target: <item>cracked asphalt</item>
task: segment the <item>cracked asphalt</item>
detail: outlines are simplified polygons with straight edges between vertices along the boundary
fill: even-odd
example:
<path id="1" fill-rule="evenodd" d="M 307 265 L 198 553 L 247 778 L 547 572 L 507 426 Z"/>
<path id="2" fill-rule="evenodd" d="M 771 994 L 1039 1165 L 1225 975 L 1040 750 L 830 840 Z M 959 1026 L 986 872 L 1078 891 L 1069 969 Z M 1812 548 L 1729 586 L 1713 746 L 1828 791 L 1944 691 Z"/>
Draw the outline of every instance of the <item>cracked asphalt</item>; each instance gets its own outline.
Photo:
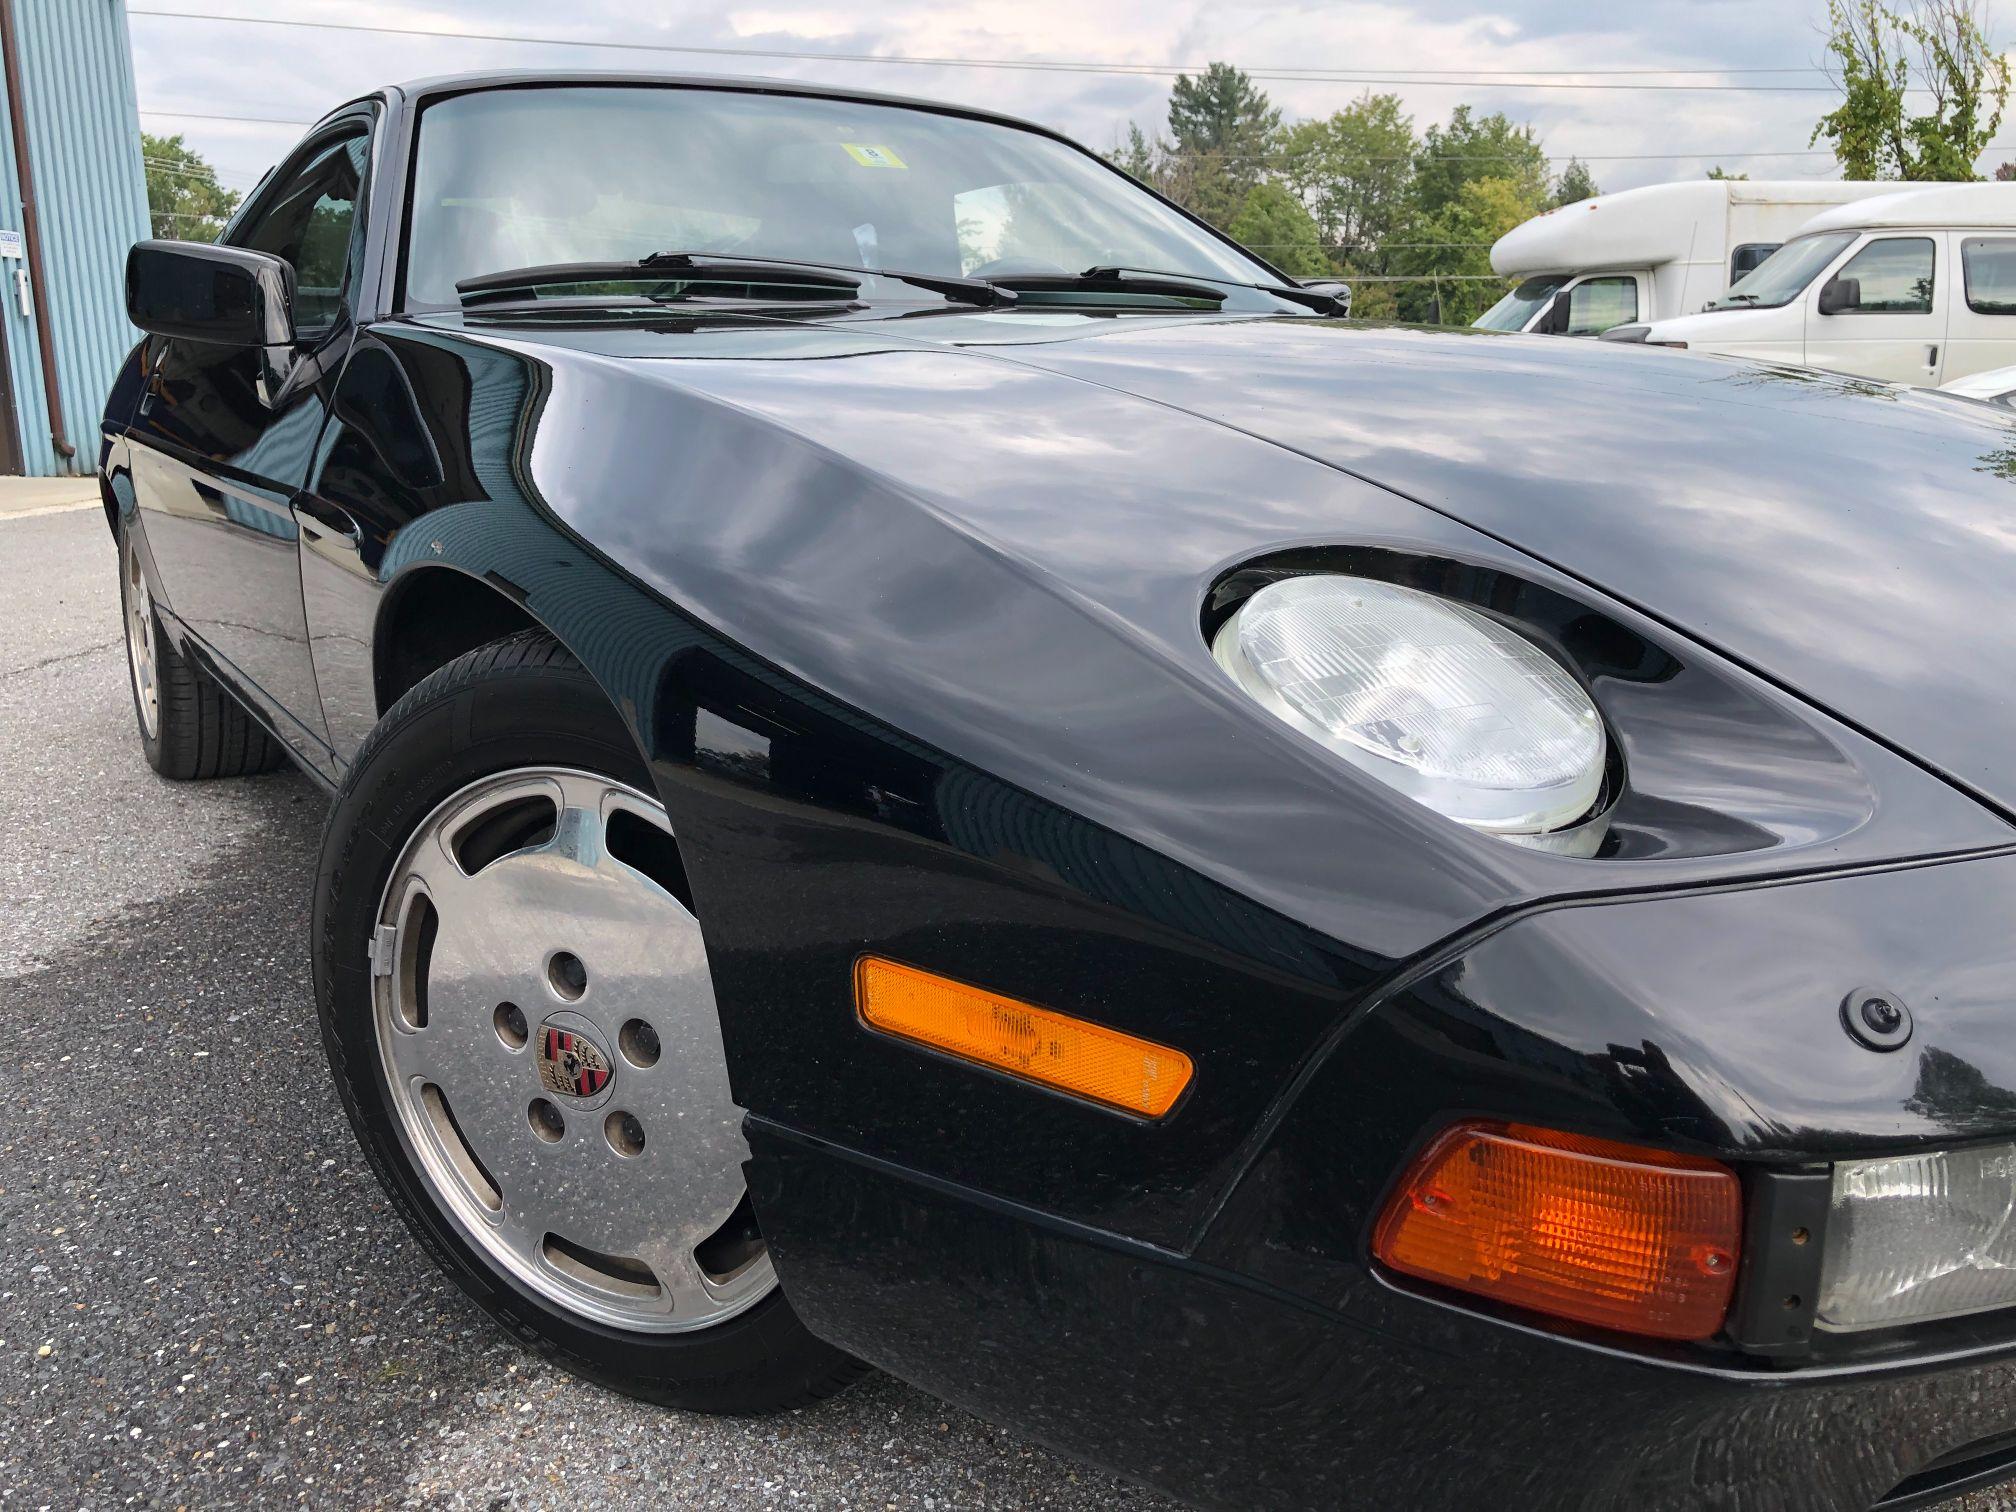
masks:
<path id="1" fill-rule="evenodd" d="M 567 1378 L 520 1352 L 417 1251 L 364 1166 L 326 1078 L 307 973 L 308 892 L 324 799 L 295 773 L 204 784 L 166 784 L 146 768 L 135 733 L 119 629 L 114 551 L 96 510 L 0 519 L 0 1226 L 0 1508 L 221 1507 L 276 1504 L 518 1507 L 1171 1509 L 1172 1503 L 1056 1456 L 881 1375 L 818 1407 L 758 1421 L 710 1419 L 644 1407 Z M 2016 1496 L 1987 1492 L 1949 1504 L 1949 1512 L 2011 1512 Z"/>

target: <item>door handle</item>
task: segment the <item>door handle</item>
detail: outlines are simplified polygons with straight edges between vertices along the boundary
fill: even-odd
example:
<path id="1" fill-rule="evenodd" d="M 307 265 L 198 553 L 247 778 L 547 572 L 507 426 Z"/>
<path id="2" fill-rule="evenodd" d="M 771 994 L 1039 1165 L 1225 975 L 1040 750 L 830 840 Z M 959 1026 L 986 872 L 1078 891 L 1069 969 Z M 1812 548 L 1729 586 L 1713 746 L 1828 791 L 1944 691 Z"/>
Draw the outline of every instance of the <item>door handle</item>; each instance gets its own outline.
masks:
<path id="1" fill-rule="evenodd" d="M 1928 369 L 1936 369 L 1939 358 L 1939 346 L 1935 344 L 1928 344 L 1926 362 Z"/>

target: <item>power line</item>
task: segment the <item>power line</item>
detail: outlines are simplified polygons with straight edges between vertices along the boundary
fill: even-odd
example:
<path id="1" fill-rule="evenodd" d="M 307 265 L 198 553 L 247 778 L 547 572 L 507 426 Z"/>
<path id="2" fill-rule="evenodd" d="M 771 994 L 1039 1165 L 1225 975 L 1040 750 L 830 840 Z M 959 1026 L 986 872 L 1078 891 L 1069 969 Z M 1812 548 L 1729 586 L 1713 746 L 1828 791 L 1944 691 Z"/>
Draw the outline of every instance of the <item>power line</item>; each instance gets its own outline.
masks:
<path id="1" fill-rule="evenodd" d="M 570 47 L 605 51 L 689 54 L 699 56 L 770 58 L 810 61 L 1164 77 L 1203 71 L 1193 66 L 836 52 L 816 50 L 570 39 L 561 37 L 315 21 L 163 9 L 129 9 L 133 16 L 421 38 Z M 1840 93 L 1834 86 L 1785 84 L 1544 82 L 1534 76 L 1567 75 L 1577 80 L 1608 73 L 1670 77 L 1735 74 L 1738 70 L 1473 70 L 1443 69 L 1334 71 L 1284 66 L 1243 70 L 1252 78 L 1274 82 L 1313 82 L 1464 87 L 1546 90 L 1647 90 L 1691 92 Z M 1791 73 L 1789 69 L 1754 70 L 1759 73 Z"/>

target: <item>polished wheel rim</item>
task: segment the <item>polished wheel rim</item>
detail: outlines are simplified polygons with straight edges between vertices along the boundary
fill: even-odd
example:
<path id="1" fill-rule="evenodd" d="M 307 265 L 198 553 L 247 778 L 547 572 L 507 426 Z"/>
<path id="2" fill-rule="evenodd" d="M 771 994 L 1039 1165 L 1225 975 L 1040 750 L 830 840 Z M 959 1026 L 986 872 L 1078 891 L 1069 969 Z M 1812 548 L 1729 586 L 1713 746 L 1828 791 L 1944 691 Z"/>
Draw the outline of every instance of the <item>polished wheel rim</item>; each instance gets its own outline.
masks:
<path id="1" fill-rule="evenodd" d="M 137 551 L 128 539 L 124 545 L 126 628 L 129 663 L 139 717 L 145 733 L 150 738 L 157 736 L 159 723 L 159 694 L 157 680 L 151 599 Z"/>
<path id="2" fill-rule="evenodd" d="M 440 1205 L 475 1247 L 509 1275 L 565 1308 L 614 1326 L 646 1332 L 679 1332 L 718 1323 L 756 1303 L 776 1282 L 750 1213 L 742 1165 L 749 1155 L 731 1095 L 708 965 L 663 807 L 636 789 L 578 769 L 540 768 L 505 772 L 463 788 L 430 814 L 410 839 L 385 888 L 370 949 L 378 1043 L 401 1138 Z"/>

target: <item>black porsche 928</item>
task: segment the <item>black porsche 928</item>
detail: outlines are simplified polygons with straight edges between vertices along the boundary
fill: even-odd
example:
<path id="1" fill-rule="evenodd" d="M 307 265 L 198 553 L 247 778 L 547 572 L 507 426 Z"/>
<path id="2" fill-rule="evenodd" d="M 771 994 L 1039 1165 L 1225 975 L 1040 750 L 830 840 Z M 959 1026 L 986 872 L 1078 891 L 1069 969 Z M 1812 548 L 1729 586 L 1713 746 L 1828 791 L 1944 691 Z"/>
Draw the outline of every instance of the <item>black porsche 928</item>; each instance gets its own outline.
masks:
<path id="1" fill-rule="evenodd" d="M 314 891 L 314 978 L 331 1069 L 375 1172 L 429 1252 L 521 1340 L 595 1381 L 685 1409 L 746 1413 L 812 1402 L 874 1364 L 1065 1450 L 1216 1507 L 1904 1507 L 2016 1472 L 2016 628 L 2016 427 L 1992 408 L 1859 381 L 1626 347 L 1347 323 L 1339 290 L 1304 287 L 1062 138 L 985 112 L 783 83 L 550 74 L 454 78 L 381 91 L 329 114 L 251 196 L 216 246 L 150 241 L 132 250 L 127 304 L 144 337 L 110 396 L 101 446 L 141 739 L 163 777 L 224 777 L 291 760 L 334 795 Z"/>

